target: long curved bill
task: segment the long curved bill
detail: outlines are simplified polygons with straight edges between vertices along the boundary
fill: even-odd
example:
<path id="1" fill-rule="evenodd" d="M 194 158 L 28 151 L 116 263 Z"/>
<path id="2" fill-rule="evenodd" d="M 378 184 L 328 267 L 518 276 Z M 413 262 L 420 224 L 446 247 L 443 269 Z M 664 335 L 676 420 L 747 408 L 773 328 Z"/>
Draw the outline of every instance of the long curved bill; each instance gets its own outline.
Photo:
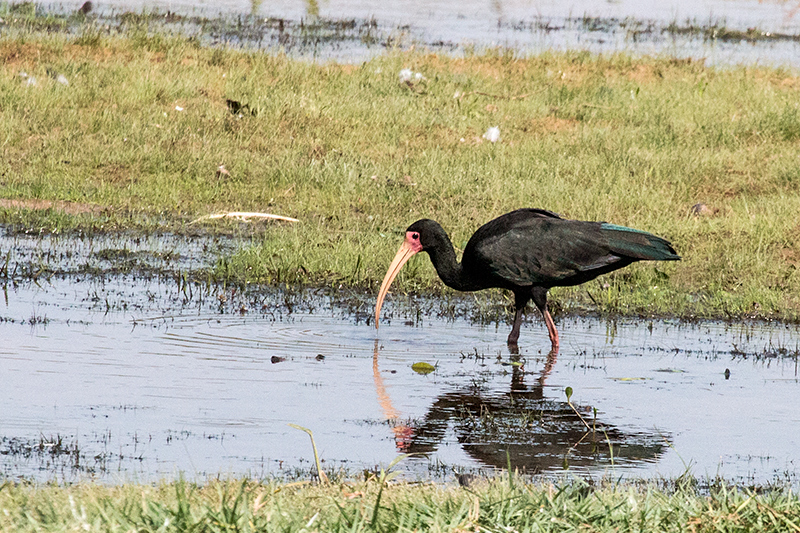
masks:
<path id="1" fill-rule="evenodd" d="M 422 249 L 418 246 L 414 246 L 408 237 L 403 243 L 397 253 L 390 265 L 381 285 L 377 299 L 375 311 L 375 325 L 378 330 L 379 323 L 380 311 L 385 297 L 393 281 L 405 263 L 414 255 Z"/>

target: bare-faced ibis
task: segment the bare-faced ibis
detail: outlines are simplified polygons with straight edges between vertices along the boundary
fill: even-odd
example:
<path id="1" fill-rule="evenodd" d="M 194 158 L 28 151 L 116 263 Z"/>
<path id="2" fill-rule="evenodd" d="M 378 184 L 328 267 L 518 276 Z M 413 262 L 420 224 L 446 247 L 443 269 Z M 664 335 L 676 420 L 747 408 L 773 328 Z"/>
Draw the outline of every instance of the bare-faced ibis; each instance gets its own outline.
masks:
<path id="1" fill-rule="evenodd" d="M 540 209 L 521 209 L 503 215 L 481 226 L 469 240 L 464 250 L 461 263 L 457 262 L 454 248 L 445 231 L 437 222 L 429 219 L 418 220 L 406 229 L 405 239 L 385 275 L 376 301 L 375 324 L 378 328 L 381 307 L 392 282 L 409 258 L 419 252 L 427 252 L 440 278 L 447 286 L 460 291 L 473 291 L 491 288 L 509 289 L 515 296 L 515 314 L 513 326 L 508 338 L 508 345 L 515 346 L 519 338 L 523 310 L 531 298 L 542 314 L 547 327 L 553 350 L 557 350 L 559 345 L 558 333 L 547 307 L 547 293 L 551 287 L 577 285 L 641 260 L 680 260 L 679 256 L 668 241 L 644 231 L 607 223 L 563 219 L 552 212 Z"/>

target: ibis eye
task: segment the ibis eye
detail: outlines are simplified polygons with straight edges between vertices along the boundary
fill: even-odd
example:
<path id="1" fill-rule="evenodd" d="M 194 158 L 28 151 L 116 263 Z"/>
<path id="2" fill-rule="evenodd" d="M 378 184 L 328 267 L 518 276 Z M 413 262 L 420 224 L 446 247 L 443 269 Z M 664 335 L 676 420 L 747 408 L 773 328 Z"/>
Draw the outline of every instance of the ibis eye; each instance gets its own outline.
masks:
<path id="1" fill-rule="evenodd" d="M 412 235 L 412 239 L 417 240 L 419 239 L 419 234 L 417 233 L 413 233 Z"/>

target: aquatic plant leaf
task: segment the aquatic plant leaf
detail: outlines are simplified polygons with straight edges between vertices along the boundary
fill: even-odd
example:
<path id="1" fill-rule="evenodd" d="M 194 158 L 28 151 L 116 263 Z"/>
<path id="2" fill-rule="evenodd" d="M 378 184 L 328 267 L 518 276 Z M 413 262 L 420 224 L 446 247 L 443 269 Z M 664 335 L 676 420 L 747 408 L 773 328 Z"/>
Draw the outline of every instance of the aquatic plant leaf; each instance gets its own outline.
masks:
<path id="1" fill-rule="evenodd" d="M 435 371 L 435 367 L 427 362 L 418 362 L 412 365 L 412 370 L 418 373 L 423 375 L 431 373 Z"/>
<path id="2" fill-rule="evenodd" d="M 312 447 L 313 451 L 317 470 L 317 474 L 320 480 L 324 484 L 328 484 L 329 480 L 327 476 L 321 467 L 319 456 L 313 434 L 313 432 L 309 429 L 299 425 L 291 423 L 286 424 L 291 427 L 302 431 L 308 434 L 311 440 Z"/>
<path id="3" fill-rule="evenodd" d="M 399 455 L 394 459 L 390 462 L 386 469 L 387 471 L 390 470 L 402 461 L 413 455 L 414 454 L 408 453 L 404 453 L 406 454 L 401 454 Z"/>

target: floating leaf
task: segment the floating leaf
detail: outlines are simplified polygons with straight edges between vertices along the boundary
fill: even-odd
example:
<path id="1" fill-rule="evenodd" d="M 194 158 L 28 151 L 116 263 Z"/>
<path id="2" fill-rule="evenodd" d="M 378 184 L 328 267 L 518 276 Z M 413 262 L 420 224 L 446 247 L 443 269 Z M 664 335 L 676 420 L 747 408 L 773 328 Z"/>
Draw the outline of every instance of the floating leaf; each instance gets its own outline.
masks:
<path id="1" fill-rule="evenodd" d="M 565 392 L 567 399 L 568 403 L 573 393 L 573 391 L 572 387 L 569 387 L 569 386 L 565 388 Z"/>
<path id="2" fill-rule="evenodd" d="M 431 373 L 435 371 L 435 367 L 427 362 L 419 362 L 412 365 L 412 370 L 418 373 L 423 375 Z"/>

